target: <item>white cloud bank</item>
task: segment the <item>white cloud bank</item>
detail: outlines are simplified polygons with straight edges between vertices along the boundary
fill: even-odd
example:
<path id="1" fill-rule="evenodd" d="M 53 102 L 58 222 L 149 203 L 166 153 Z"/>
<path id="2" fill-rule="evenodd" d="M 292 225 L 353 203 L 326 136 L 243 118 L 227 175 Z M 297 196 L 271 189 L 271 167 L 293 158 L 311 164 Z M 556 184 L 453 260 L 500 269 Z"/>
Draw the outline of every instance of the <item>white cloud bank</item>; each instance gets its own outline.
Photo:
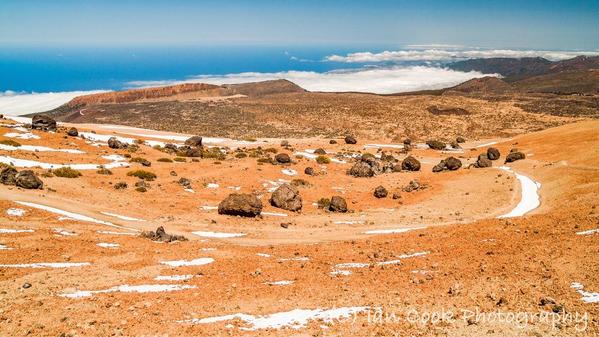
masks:
<path id="1" fill-rule="evenodd" d="M 542 57 L 553 61 L 567 59 L 582 55 L 592 56 L 593 55 L 599 55 L 599 51 L 550 51 L 528 50 L 512 50 L 508 49 L 488 50 L 479 49 L 467 50 L 427 49 L 423 50 L 412 50 L 384 51 L 379 53 L 365 52 L 360 52 L 343 55 L 330 55 L 325 58 L 326 61 L 349 63 L 365 63 L 388 62 L 419 61 L 434 61 L 458 59 L 503 57 L 510 58 L 535 57 Z"/>
<path id="2" fill-rule="evenodd" d="M 272 73 L 260 73 L 252 72 L 217 76 L 207 75 L 196 76 L 183 81 L 139 81 L 127 83 L 133 87 L 147 87 L 168 85 L 182 83 L 199 82 L 219 85 L 265 81 L 265 80 L 286 79 L 310 91 L 337 92 L 366 92 L 384 94 L 431 89 L 437 89 L 452 86 L 474 78 L 486 76 L 479 72 L 463 72 L 434 67 L 417 66 L 409 67 L 373 68 L 348 71 L 334 71 L 322 73 L 307 71 L 292 71 Z"/>
<path id="3" fill-rule="evenodd" d="M 104 91 L 81 91 L 61 92 L 39 93 L 17 93 L 10 91 L 0 92 L 0 114 L 15 116 L 23 115 L 31 113 L 47 111 L 58 107 L 68 102 L 77 96 L 102 92 Z"/>

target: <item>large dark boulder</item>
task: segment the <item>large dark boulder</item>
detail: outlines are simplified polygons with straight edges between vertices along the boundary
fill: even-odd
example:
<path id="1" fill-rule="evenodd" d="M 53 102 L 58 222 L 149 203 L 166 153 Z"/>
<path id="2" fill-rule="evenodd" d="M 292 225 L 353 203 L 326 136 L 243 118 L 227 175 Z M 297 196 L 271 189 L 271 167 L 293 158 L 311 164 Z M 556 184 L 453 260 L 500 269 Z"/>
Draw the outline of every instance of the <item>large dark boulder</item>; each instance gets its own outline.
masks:
<path id="1" fill-rule="evenodd" d="M 443 150 L 446 148 L 446 144 L 440 141 L 434 140 L 430 140 L 425 143 L 429 146 L 429 148 L 436 150 Z"/>
<path id="2" fill-rule="evenodd" d="M 330 211 L 335 212 L 339 212 L 344 213 L 348 211 L 347 204 L 344 198 L 340 196 L 333 196 L 330 201 L 329 208 Z"/>
<path id="3" fill-rule="evenodd" d="M 497 148 L 491 147 L 487 149 L 487 158 L 490 160 L 496 160 L 500 158 L 500 152 Z"/>
<path id="4" fill-rule="evenodd" d="M 43 189 L 43 182 L 37 177 L 33 171 L 29 170 L 24 170 L 16 174 L 15 178 L 15 182 L 16 186 L 27 189 Z"/>
<path id="5" fill-rule="evenodd" d="M 297 188 L 291 185 L 287 184 L 283 184 L 273 192 L 271 197 L 270 202 L 272 206 L 290 211 L 296 212 L 302 210 L 302 199 Z"/>
<path id="6" fill-rule="evenodd" d="M 39 115 L 34 115 L 32 119 L 32 126 L 31 124 L 32 129 L 35 129 L 45 131 L 56 131 L 57 129 L 57 124 L 55 120 L 53 118 L 48 115 L 44 114 L 37 114 Z"/>
<path id="7" fill-rule="evenodd" d="M 116 149 L 122 149 L 127 148 L 128 144 L 120 141 L 115 137 L 109 137 L 108 142 L 107 141 L 109 148 Z"/>
<path id="8" fill-rule="evenodd" d="M 458 170 L 462 165 L 462 162 L 458 159 L 454 157 L 449 157 L 445 159 L 445 165 L 446 169 L 454 171 L 454 170 Z"/>
<path id="9" fill-rule="evenodd" d="M 421 168 L 421 164 L 417 159 L 412 156 L 407 156 L 402 162 L 401 166 L 402 170 L 413 171 L 419 171 Z"/>
<path id="10" fill-rule="evenodd" d="M 457 143 L 465 143 L 466 141 L 466 139 L 464 137 L 460 136 L 458 136 L 455 141 Z"/>
<path id="11" fill-rule="evenodd" d="M 376 187 L 373 194 L 376 198 L 386 198 L 388 194 L 388 192 L 386 188 L 384 186 L 380 185 L 381 186 Z"/>
<path id="12" fill-rule="evenodd" d="M 6 185 L 15 185 L 16 183 L 16 176 L 18 172 L 15 168 L 11 167 L 6 167 L 1 170 L 0 175 L 0 183 Z"/>
<path id="13" fill-rule="evenodd" d="M 261 212 L 263 207 L 261 202 L 256 195 L 252 194 L 246 194 L 232 193 L 221 202 L 218 207 L 218 214 L 249 217 L 254 217 L 259 216 Z"/>
<path id="14" fill-rule="evenodd" d="M 344 138 L 346 144 L 357 144 L 357 139 L 353 136 L 349 135 L 345 137 L 345 140 Z"/>
<path id="15" fill-rule="evenodd" d="M 202 146 L 202 140 L 203 140 L 201 136 L 192 136 L 185 141 L 184 144 L 188 146 L 195 147 Z"/>
<path id="16" fill-rule="evenodd" d="M 67 131 L 67 135 L 69 136 L 76 137 L 78 136 L 78 132 L 77 128 L 73 127 L 72 127 Z"/>
<path id="17" fill-rule="evenodd" d="M 356 177 L 372 177 L 375 175 L 375 171 L 373 169 L 368 163 L 363 161 L 358 161 L 360 162 L 355 163 L 350 169 L 348 173 L 353 176 Z"/>
<path id="18" fill-rule="evenodd" d="M 478 156 L 477 161 L 475 165 L 475 167 L 482 168 L 492 167 L 492 161 L 488 159 L 488 158 L 487 154 L 483 153 Z"/>
<path id="19" fill-rule="evenodd" d="M 310 167 L 306 167 L 304 171 L 304 172 L 306 175 L 315 176 L 316 174 L 315 170 L 313 169 L 315 168 Z"/>
<path id="20" fill-rule="evenodd" d="M 285 153 L 280 153 L 275 156 L 275 160 L 277 163 L 284 164 L 291 163 L 291 159 L 289 155 Z"/>
<path id="21" fill-rule="evenodd" d="M 159 226 L 154 233 L 154 231 L 143 231 L 140 235 L 141 237 L 149 239 L 153 241 L 165 242 L 182 241 L 188 241 L 186 240 L 188 239 L 181 235 L 175 235 L 167 234 L 165 230 L 162 226 Z"/>
<path id="22" fill-rule="evenodd" d="M 506 158 L 505 163 L 508 163 L 513 162 L 519 160 L 525 159 L 525 155 L 523 152 L 517 151 L 513 151 L 508 154 Z"/>
<path id="23" fill-rule="evenodd" d="M 439 172 L 443 171 L 447 168 L 445 166 L 445 162 L 443 159 L 441 162 L 436 165 L 432 168 L 432 172 L 436 173 Z"/>

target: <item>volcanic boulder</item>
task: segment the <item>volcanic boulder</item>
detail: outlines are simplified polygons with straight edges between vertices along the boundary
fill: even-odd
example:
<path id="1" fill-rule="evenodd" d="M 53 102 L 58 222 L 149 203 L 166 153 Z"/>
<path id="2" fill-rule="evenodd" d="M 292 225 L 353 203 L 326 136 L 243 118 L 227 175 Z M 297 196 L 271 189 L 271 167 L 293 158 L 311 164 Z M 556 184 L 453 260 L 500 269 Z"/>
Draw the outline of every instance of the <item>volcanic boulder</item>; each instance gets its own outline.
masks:
<path id="1" fill-rule="evenodd" d="M 116 149 L 122 149 L 127 147 L 128 145 L 125 143 L 120 141 L 115 137 L 110 137 L 107 142 L 109 147 L 109 148 Z"/>
<path id="2" fill-rule="evenodd" d="M 184 142 L 185 145 L 195 147 L 202 146 L 202 142 L 203 138 L 200 136 L 193 136 L 189 138 Z"/>
<path id="3" fill-rule="evenodd" d="M 248 194 L 232 193 L 221 202 L 218 207 L 218 213 L 220 214 L 237 216 L 250 217 L 255 217 L 260 215 L 263 206 L 261 202 L 256 195 L 252 194 Z"/>
<path id="4" fill-rule="evenodd" d="M 492 161 L 488 159 L 488 155 L 484 153 L 483 153 L 478 156 L 477 161 L 475 165 L 475 167 L 482 168 L 492 167 Z"/>
<path id="5" fill-rule="evenodd" d="M 39 115 L 34 115 L 32 119 L 32 129 L 35 129 L 45 131 L 56 131 L 57 129 L 57 124 L 55 120 L 51 117 L 49 115 L 43 114 L 37 114 Z"/>
<path id="6" fill-rule="evenodd" d="M 305 174 L 308 175 L 312 176 L 316 175 L 315 170 L 314 172 L 314 168 L 310 167 L 306 167 L 304 171 Z"/>
<path id="7" fill-rule="evenodd" d="M 330 201 L 329 208 L 330 211 L 335 212 L 339 212 L 344 213 L 348 211 L 347 204 L 344 198 L 340 196 L 333 196 Z"/>
<path id="8" fill-rule="evenodd" d="M 43 182 L 35 175 L 33 171 L 29 170 L 24 170 L 16 174 L 15 178 L 15 182 L 16 186 L 21 187 L 27 189 L 43 189 Z"/>
<path id="9" fill-rule="evenodd" d="M 0 183 L 4 184 L 5 185 L 15 185 L 16 183 L 16 176 L 18 172 L 15 168 L 11 167 L 6 167 L 1 170 L 0 175 Z"/>
<path id="10" fill-rule="evenodd" d="M 415 158 L 412 156 L 407 156 L 402 162 L 401 166 L 402 170 L 413 171 L 419 171 L 421 167 L 421 163 Z"/>
<path id="11" fill-rule="evenodd" d="M 275 161 L 278 163 L 282 164 L 286 164 L 291 162 L 291 159 L 289 155 L 285 153 L 280 153 L 275 156 Z"/>
<path id="12" fill-rule="evenodd" d="M 163 227 L 161 226 L 157 228 L 155 232 L 153 231 L 144 231 L 139 235 L 142 237 L 147 238 L 153 241 L 167 242 L 180 241 L 188 241 L 186 240 L 188 239 L 181 235 L 175 235 L 167 234 Z"/>
<path id="13" fill-rule="evenodd" d="M 315 150 L 314 153 L 314 154 L 321 155 L 325 155 L 327 154 L 325 150 L 323 148 L 319 148 Z"/>
<path id="14" fill-rule="evenodd" d="M 388 194 L 388 192 L 386 188 L 384 186 L 380 185 L 381 186 L 376 187 L 373 194 L 376 198 L 386 198 Z"/>
<path id="15" fill-rule="evenodd" d="M 500 152 L 497 148 L 491 147 L 487 149 L 487 158 L 490 160 L 495 160 L 499 159 L 500 156 Z"/>
<path id="16" fill-rule="evenodd" d="M 359 161 L 352 166 L 349 171 L 349 175 L 351 175 L 355 177 L 372 177 L 375 175 L 375 171 L 373 169 L 368 163 L 363 161 Z"/>
<path id="17" fill-rule="evenodd" d="M 73 127 L 72 127 L 67 131 L 67 135 L 72 137 L 76 137 L 78 136 L 78 132 L 77 128 Z"/>
<path id="18" fill-rule="evenodd" d="M 434 140 L 430 140 L 425 143 L 429 146 L 429 148 L 436 150 L 444 150 L 446 146 L 446 144 L 440 141 Z"/>
<path id="19" fill-rule="evenodd" d="M 270 204 L 275 207 L 295 212 L 300 211 L 302 207 L 302 199 L 297 188 L 288 184 L 283 184 L 272 193 L 270 200 Z"/>
<path id="20" fill-rule="evenodd" d="M 514 162 L 515 161 L 525 159 L 525 154 L 522 152 L 515 150 L 517 151 L 511 151 L 507 156 L 505 162 L 506 163 Z"/>
<path id="21" fill-rule="evenodd" d="M 457 170 L 462 166 L 462 162 L 458 159 L 454 157 L 449 157 L 445 159 L 445 167 L 449 170 L 453 170 L 451 171 Z"/>
<path id="22" fill-rule="evenodd" d="M 346 144 L 357 144 L 357 139 L 353 136 L 349 135 L 345 137 L 345 140 L 344 138 Z"/>
<path id="23" fill-rule="evenodd" d="M 455 143 L 465 143 L 466 141 L 466 139 L 464 137 L 460 136 L 458 136 L 455 141 L 457 142 Z"/>

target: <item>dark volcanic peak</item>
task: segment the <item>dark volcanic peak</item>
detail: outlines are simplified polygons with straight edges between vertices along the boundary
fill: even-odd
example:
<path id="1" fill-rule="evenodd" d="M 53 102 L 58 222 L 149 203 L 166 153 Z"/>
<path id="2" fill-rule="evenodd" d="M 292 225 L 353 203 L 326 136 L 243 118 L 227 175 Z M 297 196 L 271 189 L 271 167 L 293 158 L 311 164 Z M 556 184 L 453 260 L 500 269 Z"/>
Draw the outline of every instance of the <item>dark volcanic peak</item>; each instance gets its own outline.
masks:
<path id="1" fill-rule="evenodd" d="M 456 93 L 465 94 L 474 93 L 491 94 L 504 93 L 512 90 L 512 86 L 508 83 L 499 78 L 492 76 L 488 76 L 480 78 L 476 78 L 469 80 L 451 88 L 448 88 L 445 93 Z"/>
<path id="2" fill-rule="evenodd" d="M 466 71 L 478 71 L 487 74 L 500 74 L 505 77 L 507 81 L 515 81 L 521 79 L 543 74 L 548 72 L 553 63 L 546 59 L 539 57 L 530 57 L 528 58 L 496 58 L 472 59 L 449 64 L 448 67 L 455 70 Z"/>
<path id="3" fill-rule="evenodd" d="M 286 93 L 301 92 L 305 92 L 306 90 L 292 82 L 285 79 L 277 79 L 279 80 L 274 80 L 237 84 L 233 84 L 223 85 L 223 88 L 229 89 L 231 93 L 244 95 L 252 97 L 257 97 L 272 94 Z"/>

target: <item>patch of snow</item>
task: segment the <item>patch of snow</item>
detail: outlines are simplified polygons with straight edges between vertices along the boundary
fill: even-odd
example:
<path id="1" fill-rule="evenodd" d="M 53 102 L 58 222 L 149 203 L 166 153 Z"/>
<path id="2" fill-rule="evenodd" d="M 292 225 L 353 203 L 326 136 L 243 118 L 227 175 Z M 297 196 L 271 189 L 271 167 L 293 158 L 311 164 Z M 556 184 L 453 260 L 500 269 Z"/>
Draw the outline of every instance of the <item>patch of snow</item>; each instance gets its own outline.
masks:
<path id="1" fill-rule="evenodd" d="M 365 222 L 365 220 L 342 220 L 338 221 L 335 221 L 332 223 L 337 224 L 345 224 L 349 225 L 356 224 L 364 224 Z"/>
<path id="2" fill-rule="evenodd" d="M 219 188 L 219 184 L 213 183 L 208 183 L 207 185 L 206 183 L 206 188 L 215 189 Z"/>
<path id="3" fill-rule="evenodd" d="M 292 169 L 283 169 L 281 172 L 286 175 L 290 176 L 294 176 L 297 175 L 297 171 Z"/>
<path id="4" fill-rule="evenodd" d="M 129 228 L 121 226 L 108 222 L 96 219 L 83 215 L 67 211 L 62 210 L 48 206 L 38 204 L 29 202 L 15 201 L 17 203 L 26 206 L 47 211 L 53 213 L 65 216 L 71 219 L 87 222 L 95 223 L 117 228 L 125 229 L 133 231 L 138 231 L 137 229 Z"/>
<path id="5" fill-rule="evenodd" d="M 478 148 L 494 145 L 498 143 L 497 141 L 491 141 L 493 142 L 484 143 L 476 146 L 474 147 Z"/>
<path id="6" fill-rule="evenodd" d="M 282 281 L 267 282 L 264 284 L 275 286 L 281 286 L 290 285 L 294 283 L 294 281 L 288 280 L 280 280 Z"/>
<path id="7" fill-rule="evenodd" d="M 599 303 L 599 293 L 596 293 L 584 291 L 584 287 L 581 283 L 575 282 L 571 283 L 571 288 L 576 289 L 578 293 L 582 296 L 581 300 L 585 303 Z"/>
<path id="8" fill-rule="evenodd" d="M 142 293 L 165 292 L 177 291 L 181 290 L 197 288 L 195 286 L 189 285 L 155 284 L 149 285 L 122 285 L 103 290 L 89 291 L 84 290 L 71 293 L 60 294 L 61 297 L 71 298 L 75 298 L 90 297 L 96 294 L 111 293 L 117 292 L 132 293 Z"/>
<path id="9" fill-rule="evenodd" d="M 197 258 L 199 259 L 189 260 L 184 260 L 164 261 L 160 261 L 161 264 L 167 265 L 172 267 L 193 266 L 199 266 L 209 264 L 214 262 L 214 258 Z"/>
<path id="10" fill-rule="evenodd" d="M 368 307 L 342 307 L 333 309 L 316 309 L 312 310 L 304 309 L 296 309 L 289 311 L 257 316 L 240 313 L 229 315 L 179 321 L 180 323 L 201 324 L 208 324 L 238 319 L 244 322 L 246 326 L 239 329 L 249 331 L 265 329 L 278 329 L 285 328 L 300 329 L 306 327 L 309 321 L 314 320 L 321 320 L 328 324 L 343 319 L 347 319 L 357 314 L 365 311 L 369 309 Z"/>
<path id="11" fill-rule="evenodd" d="M 0 234 L 6 234 L 25 233 L 30 233 L 34 232 L 34 230 L 28 229 L 12 229 L 0 228 Z"/>
<path id="12" fill-rule="evenodd" d="M 98 230 L 97 233 L 111 235 L 124 235 L 133 236 L 138 235 L 135 233 L 126 233 L 122 232 L 106 231 Z"/>
<path id="13" fill-rule="evenodd" d="M 309 257 L 297 257 L 293 258 L 282 258 L 278 260 L 280 261 L 309 261 Z"/>
<path id="14" fill-rule="evenodd" d="M 287 217 L 288 215 L 284 213 L 268 212 L 261 212 L 261 215 L 272 216 L 283 217 Z"/>
<path id="15" fill-rule="evenodd" d="M 364 268 L 370 266 L 370 264 L 368 263 L 343 263 L 339 264 L 334 265 L 334 269 L 339 269 L 358 268 Z"/>
<path id="16" fill-rule="evenodd" d="M 29 132 L 23 133 L 16 133 L 10 132 L 3 135 L 8 138 L 10 138 L 25 139 L 23 140 L 32 139 L 40 139 L 40 137 Z"/>
<path id="17" fill-rule="evenodd" d="M 0 264 L 0 268 L 70 268 L 79 267 L 90 266 L 91 264 L 87 262 L 81 262 L 77 263 L 73 262 L 63 262 L 61 263 L 40 263 L 18 264 Z"/>
<path id="18" fill-rule="evenodd" d="M 111 248 L 111 249 L 120 247 L 120 245 L 115 243 L 110 243 L 100 242 L 102 243 L 97 243 L 97 246 L 104 248 Z"/>
<path id="19" fill-rule="evenodd" d="M 593 229 L 584 231 L 576 232 L 577 235 L 591 235 L 599 233 L 599 228 L 597 229 Z"/>
<path id="20" fill-rule="evenodd" d="M 195 276 L 194 275 L 188 274 L 184 275 L 174 275 L 158 276 L 154 278 L 154 280 L 161 281 L 182 281 L 191 279 Z"/>
<path id="21" fill-rule="evenodd" d="M 62 228 L 56 228 L 52 231 L 55 233 L 61 236 L 77 236 L 77 234 L 75 233 Z"/>
<path id="22" fill-rule="evenodd" d="M 364 149 L 373 148 L 390 148 L 403 149 L 405 145 L 401 144 L 366 144 L 365 146 L 364 144 Z"/>
<path id="23" fill-rule="evenodd" d="M 214 248 L 202 248 L 199 250 L 204 251 L 215 251 L 218 249 Z"/>
<path id="24" fill-rule="evenodd" d="M 6 213 L 7 215 L 20 217 L 24 215 L 26 212 L 25 210 L 17 208 L 9 208 L 11 209 L 7 209 Z"/>
<path id="25" fill-rule="evenodd" d="M 303 151 L 298 151 L 293 154 L 296 155 L 303 156 L 303 157 L 314 160 L 318 157 L 318 155 L 311 153 Z M 333 162 L 341 164 L 345 164 L 346 162 L 333 157 L 329 157 L 332 163 Z"/>
<path id="26" fill-rule="evenodd" d="M 206 210 L 217 210 L 218 208 L 218 206 L 214 206 L 204 205 L 205 206 L 200 206 L 201 209 Z"/>
<path id="27" fill-rule="evenodd" d="M 247 235 L 244 233 L 227 233 L 221 232 L 201 231 L 195 231 L 191 233 L 193 234 L 201 237 L 218 238 L 230 238 L 241 237 Z"/>
<path id="28" fill-rule="evenodd" d="M 129 221 L 134 221 L 145 222 L 146 220 L 130 217 L 117 214 L 108 212 L 99 212 L 102 214 L 118 218 L 119 219 Z"/>
<path id="29" fill-rule="evenodd" d="M 237 191 L 241 190 L 241 186 L 231 186 L 227 187 L 227 188 Z"/>
<path id="30" fill-rule="evenodd" d="M 538 192 L 539 188 L 541 187 L 541 183 L 536 182 L 528 177 L 515 172 L 514 171 L 515 176 L 519 181 L 521 185 L 521 200 L 513 210 L 506 214 L 500 216 L 497 218 L 503 218 L 518 217 L 522 216 L 540 206 L 540 198 Z M 498 167 L 504 171 L 513 172 L 511 168 L 504 166 Z"/>
<path id="31" fill-rule="evenodd" d="M 14 248 L 11 248 L 3 244 L 0 244 L 0 250 L 11 250 Z"/>
<path id="32" fill-rule="evenodd" d="M 17 167 L 30 168 L 35 167 L 39 167 L 45 169 L 56 169 L 64 167 L 69 167 L 76 170 L 96 170 L 101 166 L 108 169 L 114 168 L 125 167 L 130 167 L 129 163 L 121 161 L 114 161 L 110 163 L 106 164 L 55 164 L 36 161 L 32 160 L 28 160 L 15 158 L 8 156 L 2 155 L 0 158 L 0 163 L 8 164 Z"/>
<path id="33" fill-rule="evenodd" d="M 79 150 L 71 149 L 55 149 L 47 147 L 41 146 L 33 146 L 29 145 L 13 146 L 0 144 L 0 150 L 11 151 L 18 151 L 45 152 L 62 152 L 74 154 L 80 154 L 85 152 Z"/>
<path id="34" fill-rule="evenodd" d="M 348 270 L 334 270 L 329 274 L 332 276 L 348 276 L 352 274 L 352 272 Z"/>
<path id="35" fill-rule="evenodd" d="M 190 193 L 195 193 L 195 191 L 194 190 L 190 188 L 187 188 L 183 190 Z"/>
<path id="36" fill-rule="evenodd" d="M 256 255 L 261 257 L 265 257 L 268 258 L 272 256 L 270 254 L 262 253 L 257 253 Z"/>
<path id="37" fill-rule="evenodd" d="M 423 229 L 427 227 L 422 226 L 424 227 L 403 228 L 394 229 L 390 229 L 372 230 L 364 232 L 366 234 L 396 234 L 403 233 L 414 230 Z"/>

